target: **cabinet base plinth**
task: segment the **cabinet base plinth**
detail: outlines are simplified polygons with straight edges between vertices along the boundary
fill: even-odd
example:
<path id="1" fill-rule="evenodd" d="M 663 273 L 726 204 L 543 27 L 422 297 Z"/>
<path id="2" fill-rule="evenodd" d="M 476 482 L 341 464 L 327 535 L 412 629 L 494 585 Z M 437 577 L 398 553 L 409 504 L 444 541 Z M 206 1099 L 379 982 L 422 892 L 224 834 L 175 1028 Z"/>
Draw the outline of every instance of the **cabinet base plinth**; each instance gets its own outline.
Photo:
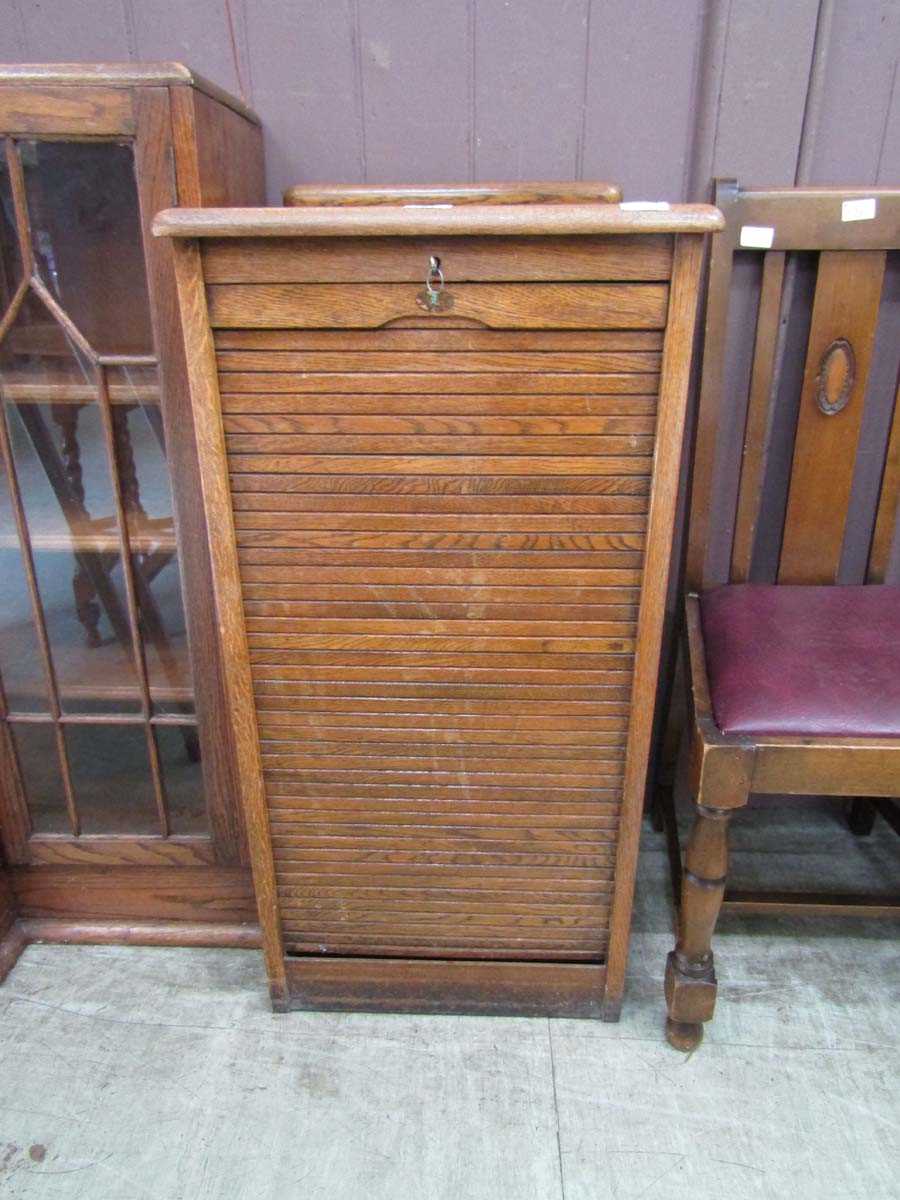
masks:
<path id="1" fill-rule="evenodd" d="M 602 964 L 537 963 L 407 959 L 287 957 L 285 961 L 288 989 L 284 1010 L 359 1011 L 434 1014 L 602 1018 L 607 968 Z"/>

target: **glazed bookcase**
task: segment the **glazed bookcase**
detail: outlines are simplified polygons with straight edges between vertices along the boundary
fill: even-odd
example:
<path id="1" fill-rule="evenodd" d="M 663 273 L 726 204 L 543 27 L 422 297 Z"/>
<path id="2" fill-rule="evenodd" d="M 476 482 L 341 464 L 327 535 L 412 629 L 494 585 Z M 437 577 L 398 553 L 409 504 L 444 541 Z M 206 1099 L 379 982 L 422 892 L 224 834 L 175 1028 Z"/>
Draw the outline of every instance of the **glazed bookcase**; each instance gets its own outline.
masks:
<path id="1" fill-rule="evenodd" d="M 8 870 L 0 914 L 0 936 L 79 939 L 202 940 L 252 932 L 254 912 L 229 739 L 223 736 L 222 676 L 217 638 L 202 598 L 209 590 L 210 568 L 170 254 L 148 231 L 154 212 L 176 203 L 260 203 L 264 196 L 259 122 L 242 104 L 176 63 L 0 67 L 0 620 L 0 843 Z"/>
<path id="2" fill-rule="evenodd" d="M 609 202 L 533 203 L 334 203 L 291 197 L 299 208 L 172 212 L 159 215 L 153 231 L 173 242 L 209 528 L 216 616 L 223 637 L 229 707 L 273 1003 L 277 1008 L 306 1007 L 538 1013 L 617 1017 L 621 999 L 656 682 L 703 236 L 721 223 L 717 210 L 702 206 L 629 211 Z"/>

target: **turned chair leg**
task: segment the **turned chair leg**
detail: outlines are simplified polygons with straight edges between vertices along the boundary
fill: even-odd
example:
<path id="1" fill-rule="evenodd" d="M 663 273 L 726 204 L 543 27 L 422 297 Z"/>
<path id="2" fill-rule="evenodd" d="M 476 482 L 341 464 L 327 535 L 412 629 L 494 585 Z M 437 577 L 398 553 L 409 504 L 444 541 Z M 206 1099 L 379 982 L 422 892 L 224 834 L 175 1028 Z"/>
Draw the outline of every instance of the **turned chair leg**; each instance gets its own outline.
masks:
<path id="1" fill-rule="evenodd" d="M 666 1030 L 667 1039 L 674 1048 L 685 1051 L 694 1049 L 702 1039 L 704 1022 L 712 1019 L 717 989 L 711 941 L 725 891 L 728 856 L 728 824 L 734 810 L 709 807 L 697 804 L 694 824 L 685 851 L 676 947 L 669 955 L 666 964 L 665 987 L 668 1015 Z"/>
<path id="2" fill-rule="evenodd" d="M 101 610 L 92 580 L 82 565 L 77 563 L 73 577 L 72 584 L 77 618 L 85 630 L 86 642 L 90 648 L 97 648 L 103 643 L 99 630 Z"/>

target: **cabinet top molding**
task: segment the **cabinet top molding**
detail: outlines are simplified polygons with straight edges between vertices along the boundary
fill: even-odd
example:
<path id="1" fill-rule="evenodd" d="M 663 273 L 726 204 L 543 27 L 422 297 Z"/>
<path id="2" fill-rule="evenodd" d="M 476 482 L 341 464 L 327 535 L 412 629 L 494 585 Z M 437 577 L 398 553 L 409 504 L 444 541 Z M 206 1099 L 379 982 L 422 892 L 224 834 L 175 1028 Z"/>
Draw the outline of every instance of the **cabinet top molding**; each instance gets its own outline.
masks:
<path id="1" fill-rule="evenodd" d="M 260 118 L 242 101 L 181 63 L 175 62 L 116 63 L 99 62 L 95 63 L 70 63 L 0 64 L 0 86 L 12 84 L 28 84 L 60 86 L 107 86 L 116 87 L 185 85 L 193 87 L 235 111 L 254 124 L 260 125 Z"/>
<path id="2" fill-rule="evenodd" d="M 501 236 L 579 235 L 643 233 L 701 234 L 722 229 L 725 221 L 719 209 L 709 205 L 681 205 L 637 210 L 608 203 L 542 204 L 466 204 L 458 206 L 423 206 L 385 205 L 271 208 L 171 209 L 158 213 L 151 228 L 156 236 L 192 238 L 259 237 L 418 236 L 436 235 Z"/>
<path id="3" fill-rule="evenodd" d="M 288 207 L 310 207 L 421 204 L 519 204 L 621 202 L 621 189 L 615 184 L 599 181 L 510 181 L 502 182 L 484 181 L 476 183 L 425 183 L 394 185 L 364 184 L 301 184 L 288 188 L 284 194 L 284 205 Z"/>

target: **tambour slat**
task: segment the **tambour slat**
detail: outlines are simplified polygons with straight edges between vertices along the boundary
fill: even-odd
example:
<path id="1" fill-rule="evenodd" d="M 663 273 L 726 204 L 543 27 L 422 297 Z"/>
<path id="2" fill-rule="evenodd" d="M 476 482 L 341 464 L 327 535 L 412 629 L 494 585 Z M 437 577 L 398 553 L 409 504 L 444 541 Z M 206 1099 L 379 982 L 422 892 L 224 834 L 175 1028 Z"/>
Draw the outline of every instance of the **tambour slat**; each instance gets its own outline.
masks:
<path id="1" fill-rule="evenodd" d="M 536 531 L 502 532 L 495 530 L 482 531 L 461 529 L 453 532 L 438 530 L 395 530 L 283 528 L 248 529 L 240 527 L 237 534 L 238 546 L 246 548 L 364 550 L 374 547 L 382 547 L 386 550 L 401 549 L 448 550 L 548 551 L 640 550 L 643 545 L 643 533 L 614 527 L 610 532 L 562 531 Z"/>
<path id="2" fill-rule="evenodd" d="M 434 878 L 436 870 L 467 870 L 476 866 L 488 882 L 499 874 L 506 875 L 511 870 L 543 872 L 537 879 L 558 875 L 588 877 L 585 873 L 598 872 L 598 878 L 614 865 L 615 847 L 600 846 L 585 852 L 535 850 L 531 853 L 495 851 L 483 847 L 447 850 L 433 847 L 385 846 L 375 847 L 363 862 L 358 861 L 358 851 L 345 843 L 336 845 L 300 845 L 290 842 L 272 846 L 276 860 L 290 865 L 290 877 L 307 864 L 318 864 L 329 870 L 335 867 L 345 871 L 350 863 L 361 876 L 378 868 L 427 869 Z"/>
<path id="3" fill-rule="evenodd" d="M 378 755 L 389 758 L 395 755 L 411 759 L 419 757 L 453 756 L 456 763 L 464 756 L 467 762 L 519 755 L 523 760 L 540 759 L 542 769 L 547 767 L 547 759 L 562 763 L 570 759 L 585 763 L 615 761 L 621 757 L 623 739 L 611 734 L 606 742 L 599 733 L 594 741 L 573 743 L 537 742 L 526 738 L 486 741 L 430 737 L 420 730 L 414 738 L 404 730 L 396 740 L 386 740 L 387 730 L 381 737 L 369 740 L 359 737 L 333 741 L 321 736 L 303 740 L 281 730 L 276 738 L 264 734 L 261 739 L 263 761 L 272 764 L 289 759 L 294 751 L 305 757 L 340 755 L 348 757 Z M 515 745 L 521 745 L 521 751 L 512 750 Z"/>
<path id="4" fill-rule="evenodd" d="M 570 476 L 632 475 L 649 478 L 652 462 L 648 455 L 615 456 L 579 456 L 563 457 L 544 455 L 491 457 L 442 455 L 304 455 L 243 454 L 230 457 L 231 474 L 272 474 L 277 476 L 334 474 L 367 475 L 373 474 L 388 475 L 431 474 L 457 476 L 460 472 L 519 475 L 528 470 L 537 475 Z M 235 482 L 234 487 L 240 490 L 240 482 Z"/>
<path id="5" fill-rule="evenodd" d="M 534 877 L 527 867 L 509 866 L 495 870 L 485 877 L 474 879 L 466 872 L 449 864 L 438 874 L 428 871 L 422 864 L 402 862 L 392 863 L 375 861 L 355 873 L 342 866 L 339 858 L 323 862 L 322 857 L 289 848 L 279 848 L 278 857 L 282 865 L 282 877 L 286 886 L 339 888 L 358 877 L 360 889 L 392 887 L 402 891 L 412 888 L 427 888 L 436 892 L 449 888 L 470 893 L 483 889 L 499 893 L 507 890 L 515 892 L 532 886 L 534 878 L 553 881 L 553 891 L 601 895 L 609 892 L 613 874 L 612 867 L 595 866 L 590 875 L 585 874 L 583 868 L 533 867 Z"/>
<path id="6" fill-rule="evenodd" d="M 612 472 L 592 475 L 561 475 L 557 477 L 538 475 L 486 476 L 473 473 L 435 478 L 428 475 L 365 474 L 356 473 L 348 479 L 332 473 L 256 475 L 232 470 L 230 481 L 232 493 L 282 491 L 301 493 L 366 495 L 370 494 L 409 495 L 497 496 L 624 495 L 648 495 L 650 480 L 647 474 L 635 476 Z"/>
<path id="7" fill-rule="evenodd" d="M 600 771 L 592 786 L 584 788 L 559 782 L 557 791 L 542 799 L 531 777 L 518 777 L 514 783 L 504 784 L 489 776 L 478 784 L 461 787 L 451 780 L 405 782 L 382 772 L 366 773 L 364 764 L 357 763 L 353 770 L 354 778 L 343 778 L 339 787 L 318 779 L 304 777 L 291 769 L 271 768 L 268 772 L 273 806 L 303 807 L 307 801 L 325 809 L 337 807 L 339 801 L 376 803 L 382 807 L 398 805 L 420 809 L 433 799 L 436 805 L 428 811 L 459 812 L 464 824 L 466 814 L 489 810 L 500 804 L 500 811 L 515 812 L 520 805 L 530 811 L 535 804 L 545 814 L 570 811 L 586 811 L 585 805 L 593 805 L 594 816 L 618 812 L 619 798 L 616 792 L 619 766 L 610 763 Z"/>
<path id="8" fill-rule="evenodd" d="M 246 565 L 242 574 L 246 584 L 297 586 L 333 584 L 376 584 L 380 586 L 461 587 L 480 589 L 475 594 L 475 600 L 487 599 L 499 587 L 521 599 L 527 597 L 522 588 L 537 588 L 544 584 L 543 590 L 526 593 L 550 601 L 554 588 L 605 588 L 611 585 L 637 586 L 641 579 L 640 568 L 627 569 L 605 568 L 592 560 L 590 568 L 584 570 L 561 568 L 553 562 L 553 575 L 548 578 L 544 569 L 530 571 L 521 567 L 515 570 L 500 568 L 481 570 L 476 563 L 466 568 L 423 567 L 412 570 L 400 568 L 360 568 L 349 565 L 315 567 L 311 566 Z M 286 591 L 282 595 L 288 597 L 293 593 Z"/>
<path id="9" fill-rule="evenodd" d="M 444 323 L 427 328 L 406 329 L 394 327 L 374 330 L 220 329 L 212 331 L 217 350 L 255 350 L 288 351 L 330 350 L 363 351 L 383 350 L 396 351 L 442 351 L 453 353 L 480 351 L 563 351 L 578 352 L 631 350 L 649 352 L 662 349 L 663 332 L 644 330 L 578 330 L 560 331 L 538 330 L 521 331 L 509 330 L 496 331 L 476 328 L 448 328 Z"/>
<path id="10" fill-rule="evenodd" d="M 430 649 L 413 652 L 398 651 L 379 660 L 372 657 L 373 648 L 360 652 L 324 650 L 302 652 L 279 647 L 250 649 L 249 658 L 256 677 L 289 680 L 301 678 L 325 678 L 328 672 L 338 677 L 370 680 L 403 678 L 457 682 L 484 682 L 491 678 L 504 683 L 524 682 L 553 684 L 564 681 L 574 673 L 573 682 L 617 683 L 632 670 L 630 656 L 619 654 L 538 654 L 533 651 L 518 653 L 479 652 L 475 653 L 448 653 Z"/>
<path id="11" fill-rule="evenodd" d="M 553 496 L 549 495 L 514 496 L 434 495 L 384 495 L 371 493 L 361 500 L 357 495 L 260 491 L 256 492 L 235 492 L 231 500 L 236 515 L 250 511 L 270 511 L 314 514 L 319 518 L 331 513 L 351 513 L 355 515 L 408 514 L 421 518 L 432 514 L 458 520 L 457 514 L 483 519 L 521 521 L 532 513 L 541 519 L 562 513 L 567 516 L 624 513 L 628 514 L 645 513 L 648 507 L 647 497 L 639 493 Z"/>
<path id="12" fill-rule="evenodd" d="M 547 435 L 536 437 L 517 435 L 507 437 L 454 435 L 442 436 L 424 434 L 409 436 L 397 433 L 368 436 L 349 435 L 329 436 L 278 433 L 273 435 L 255 434 L 226 434 L 226 447 L 239 464 L 242 455 L 259 458 L 270 454 L 276 463 L 278 456 L 320 454 L 376 455 L 380 454 L 477 455 L 517 455 L 540 454 L 556 456 L 577 455 L 623 455 L 650 456 L 653 446 L 653 437 L 635 434 L 623 436 L 571 436 Z"/>
<path id="13" fill-rule="evenodd" d="M 257 435 L 380 435 L 401 435 L 426 438 L 444 435 L 458 438 L 498 435 L 519 438 L 523 435 L 552 439 L 562 435 L 600 436 L 653 434 L 655 424 L 653 416 L 620 415 L 538 417 L 530 416 L 493 416 L 467 417 L 440 415 L 368 415 L 286 414 L 256 415 L 237 414 L 224 416 L 223 424 L 226 434 Z M 555 442 L 549 442 L 549 448 L 555 448 Z M 345 451 L 351 448 L 344 442 Z"/>
<path id="14" fill-rule="evenodd" d="M 513 371 L 499 373 L 481 372 L 455 372 L 437 373 L 415 372 L 294 372 L 273 370 L 268 372 L 220 371 L 219 383 L 222 396 L 252 393 L 280 393 L 300 395 L 304 393 L 399 394 L 444 393 L 448 395 L 492 392 L 511 395 L 534 393 L 591 394 L 608 396 L 653 394 L 658 385 L 658 375 L 651 372 L 612 372 L 608 373 Z"/>
<path id="15" fill-rule="evenodd" d="M 656 416 L 656 395 L 646 394 L 646 386 L 634 392 L 616 391 L 604 393 L 561 391 L 551 394 L 518 391 L 505 394 L 497 391 L 486 393 L 476 391 L 441 394 L 439 390 L 376 392 L 274 391 L 222 392 L 221 407 L 226 420 L 239 414 L 251 416 L 316 416 L 335 424 L 340 416 L 403 417 L 517 417 L 535 416 L 545 419 L 562 416 L 589 417 Z M 485 487 L 482 479 L 472 479 L 471 486 Z M 602 381 L 606 386 L 614 386 L 608 378 Z"/>
<path id="16" fill-rule="evenodd" d="M 397 906 L 396 911 L 408 911 L 410 906 L 421 903 L 424 911 L 434 910 L 444 903 L 452 906 L 457 911 L 471 911 L 470 905 L 494 906 L 509 903 L 529 903 L 529 892 L 525 887 L 520 890 L 487 888 L 480 889 L 443 887 L 399 887 L 370 885 L 358 889 L 357 894 L 361 903 L 372 905 L 375 901 Z M 548 891 L 545 911 L 552 912 L 561 905 L 572 903 L 585 904 L 608 902 L 609 885 L 594 885 L 590 890 Z M 320 903 L 327 905 L 343 896 L 347 880 L 343 880 L 343 886 L 297 886 L 285 885 L 283 893 L 287 899 Z"/>
<path id="17" fill-rule="evenodd" d="M 398 651 L 374 660 L 372 646 L 358 653 L 346 649 L 337 654 L 333 649 L 300 651 L 282 648 L 250 648 L 250 663 L 257 678 L 291 679 L 325 677 L 328 672 L 339 677 L 371 680 L 400 678 L 479 682 L 492 678 L 499 682 L 557 683 L 573 677 L 573 682 L 620 683 L 618 676 L 627 675 L 633 667 L 629 655 L 615 654 L 511 653 L 482 651 L 474 653 L 449 653 L 427 648 L 416 652 Z"/>
<path id="18" fill-rule="evenodd" d="M 604 831 L 614 827 L 618 818 L 618 812 L 603 813 L 592 810 L 588 803 L 580 809 L 541 814 L 534 811 L 518 812 L 511 804 L 488 806 L 481 810 L 473 810 L 464 805 L 465 811 L 426 811 L 424 806 L 405 810 L 396 805 L 355 809 L 351 807 L 301 804 L 291 808 L 272 806 L 270 819 L 273 833 L 288 836 L 295 831 L 308 832 L 311 820 L 324 826 L 361 825 L 367 828 L 375 827 L 386 832 L 418 825 L 432 829 L 463 829 L 516 831 L 533 829 L 555 835 L 560 829 L 584 831 L 588 842 L 595 836 L 605 836 Z"/>
<path id="19" fill-rule="evenodd" d="M 312 725 L 348 726 L 427 727 L 447 724 L 455 728 L 475 727 L 483 730 L 506 728 L 518 730 L 535 729 L 548 732 L 557 728 L 597 730 L 627 728 L 627 705 L 602 701 L 565 703 L 557 700 L 550 715 L 544 712 L 539 701 L 510 699 L 508 704 L 485 699 L 481 701 L 430 697 L 394 698 L 388 695 L 369 698 L 363 695 L 329 696 L 314 693 L 284 700 L 267 697 L 264 690 L 257 687 L 257 706 L 260 722 L 296 721 Z"/>
<path id="20" fill-rule="evenodd" d="M 557 829 L 532 830 L 503 826 L 448 825 L 420 828 L 414 824 L 398 828 L 386 827 L 380 823 L 358 824 L 339 828 L 311 820 L 294 831 L 286 832 L 276 824 L 272 831 L 273 846 L 277 847 L 292 846 L 299 848 L 333 845 L 353 836 L 358 838 L 361 845 L 377 849 L 402 849 L 417 845 L 424 849 L 461 849 L 468 846 L 477 851 L 520 854 L 524 852 L 564 853 L 578 850 L 604 849 L 614 842 L 614 830 L 596 830 L 591 833 L 565 826 Z"/>
<path id="21" fill-rule="evenodd" d="M 459 538 L 455 549 L 445 550 L 424 541 L 412 548 L 366 549 L 324 544 L 324 533 L 319 540 L 319 547 L 301 544 L 293 547 L 238 547 L 238 562 L 247 565 L 307 565 L 378 566 L 459 568 L 463 571 L 462 580 L 481 581 L 483 567 L 492 572 L 483 578 L 497 577 L 496 571 L 507 571 L 506 579 L 513 579 L 515 572 L 537 568 L 544 572 L 575 568 L 639 567 L 641 559 L 639 542 L 629 550 L 599 549 L 595 547 L 581 551 L 570 551 L 549 547 L 531 552 L 519 547 L 493 550 L 475 549 Z M 609 535 L 621 537 L 636 535 Z"/>
<path id="22" fill-rule="evenodd" d="M 559 604 L 529 605 L 441 604 L 421 599 L 417 602 L 404 603 L 391 598 L 384 598 L 378 602 L 346 602 L 331 600 L 270 600 L 254 598 L 248 587 L 244 610 L 246 618 L 269 617 L 289 617 L 358 619 L 381 618 L 432 620 L 472 620 L 480 618 L 489 621 L 540 621 L 551 617 L 555 623 L 584 622 L 600 620 L 635 622 L 638 612 L 637 605 L 569 605 Z"/>
<path id="23" fill-rule="evenodd" d="M 310 585 L 308 595 L 302 585 L 281 585 L 273 583 L 247 583 L 244 611 L 246 616 L 379 617 L 399 619 L 455 620 L 546 619 L 551 617 L 556 620 L 629 619 L 636 614 L 638 597 L 632 588 L 572 589 L 534 588 L 535 596 L 526 588 L 473 588 L 474 596 L 464 587 L 424 588 L 417 593 L 414 587 L 386 587 L 377 593 L 365 585 Z"/>
<path id="24" fill-rule="evenodd" d="M 352 619 L 324 616 L 312 618 L 283 615 L 261 617 L 248 612 L 245 626 L 250 633 L 348 633 L 360 635 L 383 633 L 396 635 L 451 636 L 511 637 L 516 638 L 531 637 L 558 638 L 558 625 L 552 621 L 441 620 L 437 619 L 415 620 L 371 618 Z M 582 639 L 623 636 L 633 632 L 634 622 L 596 621 L 580 623 L 577 630 L 569 631 L 571 637 Z"/>
<path id="25" fill-rule="evenodd" d="M 439 956 L 443 964 L 456 961 L 481 962 L 486 968 L 501 969 L 506 961 L 518 970 L 533 960 L 538 965 L 549 956 L 545 945 L 522 944 L 521 939 L 506 939 L 501 950 L 492 949 L 496 943 L 489 941 L 481 944 L 470 942 L 441 944 Z M 368 964 L 382 955 L 402 963 L 417 959 L 430 960 L 437 956 L 437 947 L 432 940 L 374 938 L 370 942 L 358 937 L 339 939 L 335 937 L 330 942 L 337 954 L 353 956 L 354 967 L 358 955 Z M 562 951 L 552 956 L 554 960 L 577 966 L 579 970 L 596 968 L 597 947 Z M 284 948 L 287 954 L 310 957 L 321 955 L 322 940 L 312 937 L 308 939 L 286 935 L 284 939 Z"/>
<path id="26" fill-rule="evenodd" d="M 523 515 L 506 512 L 496 515 L 479 512 L 469 516 L 455 512 L 447 514 L 388 514 L 365 512 L 305 512 L 292 509 L 282 511 L 270 501 L 271 508 L 267 510 L 246 511 L 235 506 L 235 527 L 239 529 L 355 529 L 361 532 L 389 532 L 393 530 L 452 533 L 455 529 L 466 534 L 483 530 L 503 530 L 522 529 L 532 534 L 544 529 L 569 532 L 622 529 L 628 530 L 643 529 L 647 522 L 643 504 L 631 504 L 624 513 L 582 515 L 558 514 Z"/>
<path id="27" fill-rule="evenodd" d="M 468 928 L 476 928 L 481 926 L 522 928 L 552 926 L 564 927 L 579 924 L 596 909 L 595 903 L 570 900 L 564 907 L 533 898 L 501 901 L 499 907 L 484 898 L 450 900 L 446 898 L 435 900 L 396 900 L 384 895 L 376 907 L 368 896 L 350 902 L 324 898 L 297 898 L 284 890 L 282 907 L 287 927 L 292 926 L 292 916 L 299 931 L 311 924 L 322 927 L 333 922 L 343 926 L 348 917 L 360 928 L 388 923 L 395 927 L 410 929 L 436 922 Z M 295 908 L 290 902 L 293 898 L 302 900 Z"/>
<path id="28" fill-rule="evenodd" d="M 218 365 L 223 377 L 232 372 L 286 373 L 351 372 L 433 373 L 530 371 L 605 373 L 656 373 L 660 370 L 661 355 L 657 352 L 635 351 L 538 351 L 463 351 L 452 353 L 445 351 L 394 352 L 388 351 L 222 351 L 218 355 Z"/>
<path id="29" fill-rule="evenodd" d="M 280 776 L 274 767 L 265 773 L 264 780 L 267 786 L 300 775 L 314 782 L 341 785 L 369 780 L 412 784 L 465 785 L 509 787 L 522 786 L 522 773 L 508 772 L 498 768 L 496 762 L 493 770 L 466 769 L 462 771 L 431 765 L 426 761 L 410 766 L 396 759 L 393 767 L 375 765 L 368 772 L 348 766 L 318 767 L 311 762 L 282 769 Z M 591 767 L 588 773 L 564 772 L 531 772 L 529 786 L 535 793 L 551 791 L 558 787 L 588 790 L 596 784 L 596 767 Z M 443 848 L 460 848 L 451 839 L 442 844 Z"/>
<path id="30" fill-rule="evenodd" d="M 335 707 L 362 700 L 376 705 L 384 701 L 386 705 L 420 703 L 437 707 L 447 702 L 465 706 L 467 711 L 480 711 L 483 706 L 502 706 L 505 711 L 547 711 L 547 700 L 554 700 L 553 711 L 559 713 L 582 711 L 582 706 L 601 705 L 627 705 L 631 681 L 587 687 L 576 685 L 534 685 L 510 680 L 489 682 L 429 681 L 427 677 L 406 681 L 387 679 L 374 682 L 348 676 L 330 680 L 317 676 L 304 676 L 299 680 L 266 678 L 262 670 L 257 669 L 253 687 L 261 709 L 271 702 L 285 708 L 314 703 L 317 708 L 324 702 Z"/>
<path id="31" fill-rule="evenodd" d="M 549 803 L 513 789 L 482 789 L 481 798 L 473 798 L 446 788 L 444 796 L 416 795 L 414 788 L 400 789 L 400 794 L 382 793 L 373 786 L 367 794 L 366 789 L 334 789 L 324 785 L 306 794 L 280 794 L 273 788 L 270 807 L 273 819 L 303 820 L 310 812 L 325 820 L 364 819 L 352 813 L 363 814 L 366 821 L 379 814 L 407 823 L 423 813 L 451 824 L 466 823 L 471 817 L 481 823 L 483 817 L 494 816 L 503 824 L 508 818 L 515 824 L 530 815 L 538 826 L 565 824 L 569 815 L 586 819 L 589 824 L 597 820 L 603 824 L 619 815 L 620 806 L 609 790 L 597 789 L 586 796 L 576 792 L 574 799 L 562 799 L 554 795 Z"/>
<path id="32" fill-rule="evenodd" d="M 343 724 L 321 720 L 311 721 L 306 717 L 290 719 L 292 714 L 260 712 L 259 734 L 264 741 L 394 741 L 413 740 L 421 744 L 438 744 L 471 745 L 484 742 L 507 745 L 521 744 L 533 747 L 541 745 L 623 745 L 626 728 L 625 721 L 603 723 L 601 718 L 592 718 L 579 727 L 570 719 L 562 730 L 558 727 L 545 728 L 538 724 L 521 728 L 493 725 L 485 718 L 478 718 L 471 724 L 461 725 L 445 715 L 432 724 L 419 718 L 415 721 L 404 721 L 397 725 L 384 716 L 373 718 L 371 725 L 357 717 Z"/>

